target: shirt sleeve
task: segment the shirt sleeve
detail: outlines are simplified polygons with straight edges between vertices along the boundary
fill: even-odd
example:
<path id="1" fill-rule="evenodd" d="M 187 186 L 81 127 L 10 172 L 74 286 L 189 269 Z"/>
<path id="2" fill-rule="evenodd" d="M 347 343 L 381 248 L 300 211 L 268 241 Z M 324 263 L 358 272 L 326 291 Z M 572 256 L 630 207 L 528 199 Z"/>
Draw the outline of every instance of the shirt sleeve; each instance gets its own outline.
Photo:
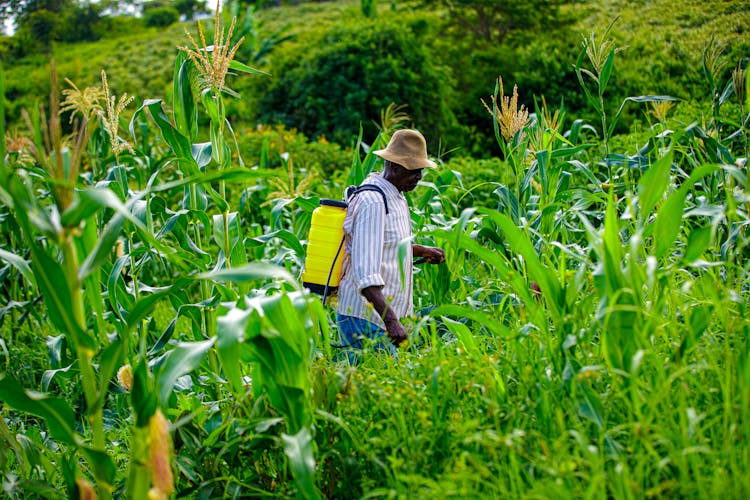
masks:
<path id="1" fill-rule="evenodd" d="M 376 193 L 360 193 L 359 202 L 352 220 L 351 237 L 351 250 L 350 259 L 353 276 L 357 289 L 360 293 L 365 288 L 372 286 L 384 286 L 385 282 L 381 274 L 381 267 L 383 254 L 385 234 L 385 208 L 380 195 Z"/>

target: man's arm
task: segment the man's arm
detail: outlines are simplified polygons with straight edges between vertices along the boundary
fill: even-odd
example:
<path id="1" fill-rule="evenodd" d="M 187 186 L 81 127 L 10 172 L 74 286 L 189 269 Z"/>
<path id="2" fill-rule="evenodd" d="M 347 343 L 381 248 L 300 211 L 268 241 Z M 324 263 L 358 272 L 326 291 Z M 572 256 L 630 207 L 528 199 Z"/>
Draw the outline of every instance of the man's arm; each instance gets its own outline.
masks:
<path id="1" fill-rule="evenodd" d="M 362 295 L 371 303 L 386 325 L 386 331 L 392 342 L 397 346 L 407 339 L 408 335 L 406 331 L 393 310 L 389 307 L 380 287 L 376 286 L 371 286 L 366 288 L 362 289 Z"/>
<path id="2" fill-rule="evenodd" d="M 412 244 L 412 252 L 415 257 L 424 257 L 428 263 L 433 264 L 437 264 L 441 263 L 445 261 L 445 254 L 444 250 L 440 248 L 420 245 L 416 244 Z"/>

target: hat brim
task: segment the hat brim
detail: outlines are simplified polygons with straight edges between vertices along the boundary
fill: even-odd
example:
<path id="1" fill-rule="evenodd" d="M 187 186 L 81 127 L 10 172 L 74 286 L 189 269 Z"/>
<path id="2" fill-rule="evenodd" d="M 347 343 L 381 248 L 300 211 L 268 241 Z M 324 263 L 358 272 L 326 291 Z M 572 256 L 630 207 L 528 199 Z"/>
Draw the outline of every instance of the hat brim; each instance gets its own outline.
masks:
<path id="1" fill-rule="evenodd" d="M 384 159 L 400 165 L 409 170 L 417 170 L 427 168 L 437 168 L 437 164 L 429 159 L 416 158 L 414 157 L 395 154 L 386 149 L 377 150 L 372 153 Z"/>

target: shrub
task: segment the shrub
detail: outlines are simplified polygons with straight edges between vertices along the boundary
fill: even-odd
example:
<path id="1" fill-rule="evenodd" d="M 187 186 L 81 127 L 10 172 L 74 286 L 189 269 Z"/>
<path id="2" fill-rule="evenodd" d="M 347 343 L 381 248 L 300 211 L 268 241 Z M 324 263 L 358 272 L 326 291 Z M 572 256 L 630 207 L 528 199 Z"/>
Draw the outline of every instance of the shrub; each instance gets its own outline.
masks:
<path id="1" fill-rule="evenodd" d="M 325 136 L 336 142 L 348 145 L 362 124 L 367 139 L 376 136 L 380 112 L 391 103 L 408 105 L 406 111 L 432 144 L 436 144 L 441 135 L 447 132 L 453 121 L 451 112 L 447 105 L 449 90 L 444 70 L 435 64 L 423 41 L 407 23 L 381 20 L 376 24 L 371 22 L 355 25 L 337 27 L 324 34 L 320 40 L 284 51 L 280 49 L 274 54 L 271 71 L 276 77 L 269 82 L 259 101 L 260 119 L 266 123 L 282 123 L 291 128 L 296 128 L 309 136 Z"/>
<path id="2" fill-rule="evenodd" d="M 262 125 L 252 129 L 240 130 L 237 136 L 244 161 L 250 165 L 258 164 L 265 142 L 268 148 L 267 153 L 268 163 L 265 167 L 276 168 L 282 166 L 280 155 L 287 152 L 292 159 L 296 167 L 322 172 L 327 179 L 337 172 L 346 170 L 351 164 L 352 152 L 343 149 L 337 144 L 328 142 L 324 136 L 320 136 L 316 141 L 311 141 L 294 129 L 288 130 L 281 125 L 271 126 Z"/>
<path id="3" fill-rule="evenodd" d="M 50 11 L 45 9 L 41 9 L 30 13 L 24 19 L 19 29 L 19 35 L 26 36 L 37 46 L 41 49 L 48 51 L 51 43 L 57 36 L 60 23 L 59 14 Z"/>
<path id="4" fill-rule="evenodd" d="M 83 5 L 81 6 L 73 6 L 65 11 L 63 16 L 63 20 L 58 29 L 58 36 L 59 40 L 67 42 L 94 41 L 98 40 L 101 36 L 97 26 L 101 20 L 100 15 L 101 8 L 97 5 Z"/>
<path id="5" fill-rule="evenodd" d="M 176 9 L 169 7 L 158 7 L 149 9 L 144 12 L 144 22 L 147 27 L 166 27 L 178 21 L 180 14 Z"/>
<path id="6" fill-rule="evenodd" d="M 100 38 L 115 38 L 120 36 L 129 34 L 131 35 L 144 29 L 144 19 L 125 15 L 119 15 L 115 16 L 102 16 L 95 28 L 96 36 Z"/>

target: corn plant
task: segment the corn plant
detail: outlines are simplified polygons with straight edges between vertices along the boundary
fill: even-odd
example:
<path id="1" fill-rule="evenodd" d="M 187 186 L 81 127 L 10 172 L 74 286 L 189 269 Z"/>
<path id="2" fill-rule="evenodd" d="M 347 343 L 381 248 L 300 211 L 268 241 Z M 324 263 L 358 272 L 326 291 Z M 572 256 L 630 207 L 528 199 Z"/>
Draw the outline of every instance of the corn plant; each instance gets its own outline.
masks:
<path id="1" fill-rule="evenodd" d="M 312 444 L 313 422 L 309 368 L 313 343 L 319 327 L 327 341 L 327 319 L 319 301 L 305 297 L 298 291 L 292 294 L 281 291 L 269 296 L 248 299 L 234 307 L 226 309 L 219 318 L 218 349 L 224 370 L 231 384 L 236 398 L 242 398 L 245 390 L 243 380 L 243 363 L 249 364 L 252 390 L 256 398 L 266 394 L 274 408 L 283 416 L 286 426 L 286 433 L 282 435 L 285 453 L 289 459 L 289 465 L 300 495 L 306 498 L 320 498 L 314 482 L 315 461 Z M 298 287 L 296 280 L 287 272 L 262 265 L 250 266 L 240 269 L 219 271 L 204 275 L 206 279 L 232 280 L 236 282 L 276 276 Z"/>
<path id="2" fill-rule="evenodd" d="M 627 102 L 637 102 L 635 103 L 674 101 L 674 97 L 666 96 L 645 95 L 634 97 L 627 97 L 621 104 L 610 120 L 606 108 L 604 96 L 614 71 L 615 55 L 623 49 L 616 47 L 609 34 L 617 20 L 616 18 L 606 29 L 599 41 L 593 31 L 588 38 L 583 39 L 582 49 L 575 64 L 575 70 L 580 85 L 589 103 L 599 116 L 601 124 L 601 134 L 607 170 L 607 183 L 614 183 L 612 167 L 609 157 L 609 141 L 614 132 L 616 126 Z M 584 59 L 588 59 L 591 69 L 583 68 Z"/>

